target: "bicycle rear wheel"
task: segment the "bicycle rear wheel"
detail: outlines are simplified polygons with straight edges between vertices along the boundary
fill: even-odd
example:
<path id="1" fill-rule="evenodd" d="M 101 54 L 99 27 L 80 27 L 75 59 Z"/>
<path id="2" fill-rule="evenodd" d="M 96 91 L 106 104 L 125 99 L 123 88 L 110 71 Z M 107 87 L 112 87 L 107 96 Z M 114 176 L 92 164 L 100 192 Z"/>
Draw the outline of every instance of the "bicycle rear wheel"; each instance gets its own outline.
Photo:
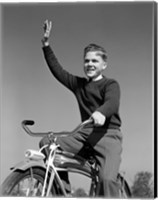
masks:
<path id="1" fill-rule="evenodd" d="M 17 170 L 11 173 L 6 179 L 2 185 L 1 190 L 2 197 L 3 196 L 41 196 L 42 194 L 43 185 L 44 185 L 45 170 L 36 167 L 34 168 L 30 168 L 25 171 Z M 56 186 L 53 183 L 50 196 L 56 196 L 58 195 L 58 191 Z"/>
<path id="2" fill-rule="evenodd" d="M 128 184 L 126 180 L 120 175 L 118 176 L 118 180 L 120 183 L 120 192 L 119 190 L 120 194 L 120 198 L 126 198 L 127 199 L 132 197 L 132 196 L 129 185 Z"/>

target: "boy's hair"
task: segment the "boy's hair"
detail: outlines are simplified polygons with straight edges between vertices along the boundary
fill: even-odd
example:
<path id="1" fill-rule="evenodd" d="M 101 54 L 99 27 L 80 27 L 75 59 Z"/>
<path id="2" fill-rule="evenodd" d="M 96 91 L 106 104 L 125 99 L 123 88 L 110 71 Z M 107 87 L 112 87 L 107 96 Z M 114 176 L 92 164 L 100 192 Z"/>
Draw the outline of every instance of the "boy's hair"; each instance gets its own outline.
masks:
<path id="1" fill-rule="evenodd" d="M 98 45 L 91 43 L 93 44 L 90 44 L 86 47 L 84 49 L 84 58 L 86 54 L 91 51 L 96 51 L 101 52 L 99 54 L 106 63 L 107 59 L 107 53 L 104 48 Z"/>

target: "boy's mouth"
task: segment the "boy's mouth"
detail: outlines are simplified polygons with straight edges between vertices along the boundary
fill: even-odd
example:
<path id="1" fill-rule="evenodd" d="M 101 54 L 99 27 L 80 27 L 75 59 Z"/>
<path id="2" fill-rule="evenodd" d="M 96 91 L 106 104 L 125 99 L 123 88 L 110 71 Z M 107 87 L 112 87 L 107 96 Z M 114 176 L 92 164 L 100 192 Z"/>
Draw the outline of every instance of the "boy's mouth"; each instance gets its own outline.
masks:
<path id="1" fill-rule="evenodd" d="M 86 71 L 88 72 L 93 71 L 95 71 L 95 67 L 87 67 Z"/>

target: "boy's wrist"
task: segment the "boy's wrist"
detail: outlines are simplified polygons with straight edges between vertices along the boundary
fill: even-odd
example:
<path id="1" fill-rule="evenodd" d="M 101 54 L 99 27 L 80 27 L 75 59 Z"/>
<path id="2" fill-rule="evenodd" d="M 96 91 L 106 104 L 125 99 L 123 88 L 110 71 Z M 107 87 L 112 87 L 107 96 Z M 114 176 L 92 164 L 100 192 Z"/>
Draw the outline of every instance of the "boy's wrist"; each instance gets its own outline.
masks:
<path id="1" fill-rule="evenodd" d="M 47 39 L 45 38 L 43 38 L 42 41 L 43 47 L 49 46 L 49 42 L 47 37 Z"/>
<path id="2" fill-rule="evenodd" d="M 44 42 L 43 45 L 44 47 L 49 46 L 49 42 L 47 41 L 48 42 Z"/>

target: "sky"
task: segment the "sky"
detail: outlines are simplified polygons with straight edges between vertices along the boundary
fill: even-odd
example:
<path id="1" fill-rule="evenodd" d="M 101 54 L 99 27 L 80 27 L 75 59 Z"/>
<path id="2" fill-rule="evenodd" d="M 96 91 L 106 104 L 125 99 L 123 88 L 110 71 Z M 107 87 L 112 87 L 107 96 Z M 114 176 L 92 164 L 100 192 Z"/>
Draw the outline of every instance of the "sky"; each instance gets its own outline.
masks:
<path id="1" fill-rule="evenodd" d="M 119 83 L 121 88 L 121 96 L 120 113 L 122 121 L 123 145 L 122 162 L 119 170 L 125 172 L 125 176 L 129 183 L 132 183 L 135 174 L 140 171 L 148 171 L 153 173 L 154 158 L 153 101 L 153 26 L 152 22 L 153 8 L 153 2 L 106 2 L 94 3 L 90 3 L 27 3 L 5 4 L 1 5 L 1 97 L 1 161 L 0 176 L 2 182 L 10 172 L 9 168 L 20 161 L 24 159 L 24 153 L 26 149 L 38 149 L 39 138 L 31 137 L 26 134 L 21 126 L 21 121 L 25 119 L 30 119 L 36 121 L 32 131 L 54 131 L 71 130 L 77 126 L 81 121 L 77 102 L 73 94 L 57 81 L 51 74 L 47 66 L 43 56 L 41 40 L 43 35 L 43 22 L 47 19 L 52 20 L 53 26 L 50 38 L 50 43 L 59 61 L 66 70 L 75 75 L 84 76 L 83 67 L 83 49 L 90 43 L 96 43 L 104 47 L 108 53 L 108 66 L 104 73 L 107 77 L 116 79 Z"/>

